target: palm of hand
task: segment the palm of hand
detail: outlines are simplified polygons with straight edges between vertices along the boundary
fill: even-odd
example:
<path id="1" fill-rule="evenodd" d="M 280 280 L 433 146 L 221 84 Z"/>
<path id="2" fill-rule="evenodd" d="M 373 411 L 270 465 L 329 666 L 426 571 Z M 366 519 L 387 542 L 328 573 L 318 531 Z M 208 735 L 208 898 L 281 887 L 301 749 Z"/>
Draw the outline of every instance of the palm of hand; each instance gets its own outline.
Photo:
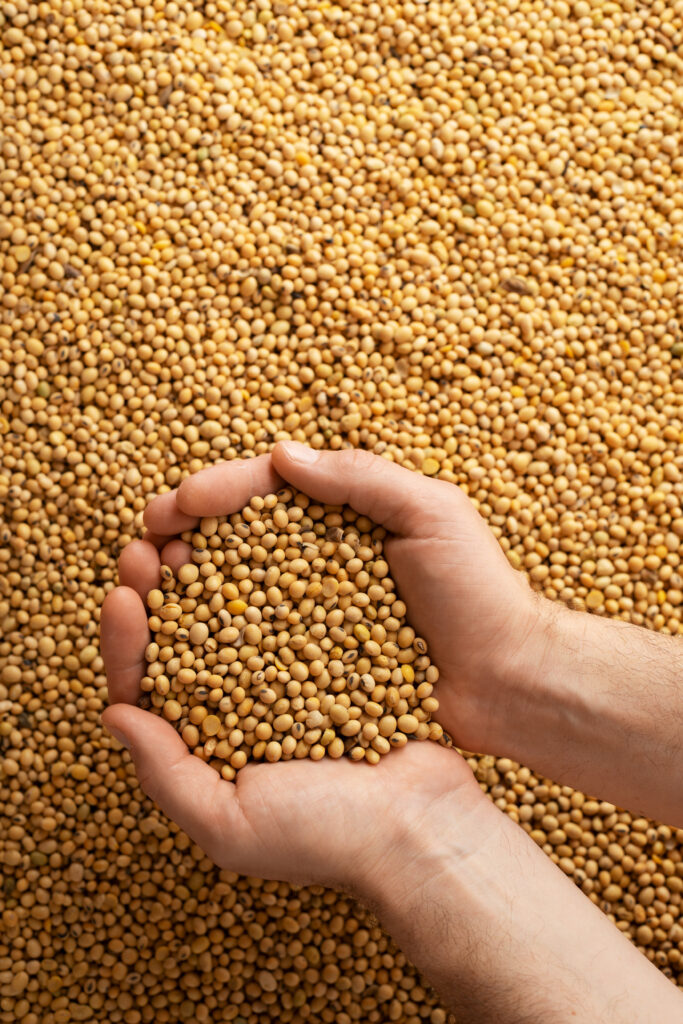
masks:
<path id="1" fill-rule="evenodd" d="M 361 864 L 364 877 L 380 871 L 384 851 L 391 846 L 404 814 L 418 818 L 429 806 L 463 783 L 474 781 L 466 764 L 456 753 L 432 743 L 412 743 L 372 766 L 346 760 L 313 762 L 300 759 L 276 764 L 250 764 L 239 772 L 235 783 L 227 782 L 201 760 L 191 755 L 171 724 L 156 715 L 129 704 L 108 709 L 103 720 L 116 734 L 121 728 L 136 735 L 132 750 L 141 786 L 193 838 L 218 865 L 246 874 L 301 883 L 319 882 L 355 888 L 354 867 Z M 123 697 L 127 701 L 138 696 L 140 675 L 123 680 L 111 659 L 115 644 L 120 651 L 120 635 L 138 639 L 138 657 L 149 639 L 145 610 L 139 597 L 126 587 L 119 587 L 108 596 L 103 614 L 103 646 L 108 663 L 111 698 Z M 145 566 L 138 562 L 139 571 L 144 574 Z"/>
<path id="2" fill-rule="evenodd" d="M 237 870 L 268 877 L 285 877 L 290 881 L 304 883 L 313 881 L 357 889 L 361 871 L 364 883 L 381 873 L 385 852 L 393 846 L 406 819 L 418 829 L 420 818 L 439 800 L 452 795 L 455 786 L 473 782 L 468 767 L 457 754 L 429 742 L 412 743 L 402 750 L 394 751 L 375 766 L 342 760 L 315 763 L 303 760 L 269 765 L 249 765 L 239 773 L 234 787 L 243 823 L 251 838 L 246 855 Z M 229 842 L 220 842 L 224 857 L 229 846 Z"/>

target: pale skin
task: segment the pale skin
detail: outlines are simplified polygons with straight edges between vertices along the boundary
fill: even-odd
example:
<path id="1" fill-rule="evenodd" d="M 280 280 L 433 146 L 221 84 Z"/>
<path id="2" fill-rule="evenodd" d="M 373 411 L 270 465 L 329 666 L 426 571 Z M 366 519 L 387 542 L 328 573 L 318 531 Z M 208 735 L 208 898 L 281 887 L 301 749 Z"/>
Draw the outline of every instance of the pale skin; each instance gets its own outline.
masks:
<path id="1" fill-rule="evenodd" d="M 288 441 L 267 456 L 215 466 L 186 479 L 178 490 L 156 498 L 146 510 L 147 539 L 129 544 L 120 559 L 121 586 L 107 596 L 102 617 L 102 644 L 112 705 L 102 716 L 106 727 L 130 749 L 142 788 L 221 866 L 247 875 L 342 887 L 370 905 L 464 1024 L 576 1021 L 655 1022 L 683 1018 L 683 997 L 564 876 L 521 830 L 487 800 L 457 752 L 431 743 L 411 743 L 372 766 L 342 760 L 248 765 L 231 784 L 191 753 L 170 724 L 136 706 L 149 636 L 143 598 L 158 582 L 161 560 L 175 567 L 188 560 L 189 548 L 176 536 L 203 516 L 237 512 L 252 496 L 278 490 L 285 480 L 323 503 L 350 505 L 388 528 L 387 556 L 413 625 L 428 640 L 431 657 L 440 669 L 438 719 L 460 747 L 512 757 L 557 780 L 683 828 L 683 689 L 679 642 L 632 626 L 560 608 L 535 596 L 522 576 L 510 567 L 497 542 L 463 492 L 449 484 L 425 478 L 362 451 L 317 453 Z"/>

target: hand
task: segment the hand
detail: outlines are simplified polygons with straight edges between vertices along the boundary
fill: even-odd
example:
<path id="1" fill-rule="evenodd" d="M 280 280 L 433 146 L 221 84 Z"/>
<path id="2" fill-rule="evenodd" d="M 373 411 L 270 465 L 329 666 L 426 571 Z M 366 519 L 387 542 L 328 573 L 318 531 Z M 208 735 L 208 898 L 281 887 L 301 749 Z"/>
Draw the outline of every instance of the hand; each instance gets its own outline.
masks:
<path id="1" fill-rule="evenodd" d="M 180 511 L 180 492 L 162 495 L 149 506 L 147 518 L 155 532 L 125 548 L 120 561 L 121 585 L 106 597 L 102 614 L 102 647 L 112 705 L 103 715 L 104 725 L 130 749 L 142 789 L 221 866 L 252 876 L 336 885 L 357 893 L 374 892 L 389 852 L 412 844 L 412 837 L 446 812 L 452 819 L 457 810 L 485 800 L 466 763 L 456 752 L 429 742 L 413 743 L 388 755 L 376 767 L 344 760 L 298 761 L 249 765 L 238 773 L 235 783 L 226 782 L 209 766 L 191 754 L 173 727 L 160 717 L 135 706 L 144 669 L 144 651 L 150 640 L 143 598 L 158 583 L 161 560 L 176 567 L 189 559 L 189 547 L 172 535 L 195 525 L 197 516 L 230 513 L 243 507 L 254 493 L 264 494 L 282 486 L 268 456 L 209 469 L 193 477 L 187 503 L 196 511 L 190 516 Z"/>
<path id="2" fill-rule="evenodd" d="M 247 483 L 239 498 L 276 489 L 288 482 L 318 500 L 334 504 L 346 503 L 386 527 L 393 536 L 385 543 L 388 560 L 412 625 L 427 639 L 432 658 L 442 672 L 436 695 L 441 703 L 438 719 L 462 748 L 474 751 L 506 752 L 511 745 L 512 720 L 519 719 L 533 698 L 523 686 L 532 650 L 543 646 L 543 603 L 508 562 L 490 530 L 461 489 L 449 483 L 425 477 L 359 449 L 320 453 L 295 442 L 278 443 L 271 456 L 214 466 L 186 479 L 178 490 L 157 498 L 147 509 L 145 520 L 150 529 L 167 536 L 153 538 L 160 544 L 191 525 L 199 515 L 218 514 L 229 506 L 238 479 Z M 175 542 L 164 548 L 163 559 L 173 559 L 178 553 Z"/>

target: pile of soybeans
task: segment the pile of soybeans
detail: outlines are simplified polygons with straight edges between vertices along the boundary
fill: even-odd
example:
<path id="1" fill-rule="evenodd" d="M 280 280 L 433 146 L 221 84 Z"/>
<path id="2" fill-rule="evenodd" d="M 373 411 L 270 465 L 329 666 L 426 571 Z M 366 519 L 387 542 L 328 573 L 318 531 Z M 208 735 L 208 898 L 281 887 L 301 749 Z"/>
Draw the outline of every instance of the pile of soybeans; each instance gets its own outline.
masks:
<path id="1" fill-rule="evenodd" d="M 673 634 L 681 632 L 683 415 L 683 3 L 679 0 L 472 0 L 340 0 L 6 0 L 0 20 L 0 1024 L 169 1024 L 173 1022 L 443 1024 L 448 1017 L 438 1000 L 369 913 L 336 892 L 242 878 L 216 868 L 139 790 L 130 761 L 99 724 L 107 693 L 97 636 L 101 603 L 116 581 L 116 555 L 139 531 L 146 502 L 208 463 L 267 452 L 278 439 L 294 438 L 317 448 L 361 447 L 466 489 L 510 559 L 548 598 Z M 673 982 L 683 983 L 683 834 L 539 777 L 528 768 L 483 754 L 469 761 L 490 795 Z"/>
<path id="2" fill-rule="evenodd" d="M 179 567 L 176 576 L 170 567 L 162 564 L 160 587 L 148 593 L 149 626 L 153 639 L 146 651 L 146 674 L 140 682 L 145 704 L 173 723 L 190 749 L 231 781 L 247 762 L 347 756 L 376 765 L 382 756 L 414 739 L 442 739 L 443 727 L 429 720 L 439 705 L 432 693 L 439 674 L 427 655 L 427 644 L 405 621 L 406 605 L 398 596 L 383 553 L 384 529 L 348 507 L 322 506 L 287 487 L 279 493 L 253 497 L 244 509 L 228 517 L 201 518 L 198 529 L 182 535 L 192 546 L 192 561 Z"/>

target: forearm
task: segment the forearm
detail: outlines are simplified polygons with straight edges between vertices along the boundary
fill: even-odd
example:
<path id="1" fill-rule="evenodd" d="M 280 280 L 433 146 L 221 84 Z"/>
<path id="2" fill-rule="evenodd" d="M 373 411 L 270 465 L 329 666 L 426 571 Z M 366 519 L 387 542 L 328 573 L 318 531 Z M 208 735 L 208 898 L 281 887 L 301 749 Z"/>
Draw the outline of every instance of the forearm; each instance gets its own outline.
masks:
<path id="1" fill-rule="evenodd" d="M 554 779 L 673 825 L 683 826 L 683 645 L 679 639 L 660 635 L 636 626 L 562 608 L 543 601 L 542 626 L 524 653 L 518 679 L 511 681 L 519 696 L 507 709 L 507 749 L 501 751 Z"/>
<path id="2" fill-rule="evenodd" d="M 578 1024 L 609 1020 L 613 1024 L 654 1024 L 683 1015 L 683 997 L 573 885 L 516 825 L 484 799 L 472 801 L 466 810 L 441 807 L 438 819 L 418 834 L 410 833 L 395 849 L 378 884 L 361 894 L 375 909 L 380 920 L 456 1015 L 459 1024 L 553 1024 L 570 1019 Z"/>

